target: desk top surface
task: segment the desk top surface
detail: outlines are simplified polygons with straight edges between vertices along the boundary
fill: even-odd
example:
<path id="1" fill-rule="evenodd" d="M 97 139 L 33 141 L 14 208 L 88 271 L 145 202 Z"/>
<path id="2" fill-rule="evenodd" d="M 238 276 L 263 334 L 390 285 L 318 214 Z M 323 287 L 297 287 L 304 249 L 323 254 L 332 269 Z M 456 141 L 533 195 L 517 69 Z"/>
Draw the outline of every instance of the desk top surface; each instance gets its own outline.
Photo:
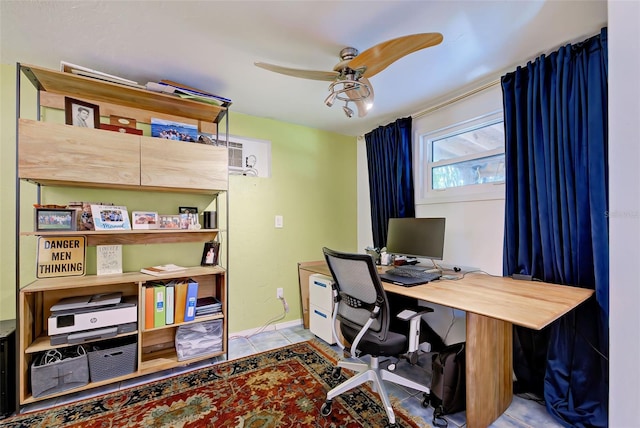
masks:
<path id="1" fill-rule="evenodd" d="M 589 298 L 595 292 L 589 289 L 534 281 L 521 281 L 506 277 L 498 277 L 480 273 L 468 273 L 460 280 L 439 280 L 413 287 L 405 287 L 383 282 L 382 283 L 386 291 L 501 320 L 529 328 L 539 330 L 556 320 Z M 330 272 L 325 262 L 300 263 L 300 268 L 313 272 L 331 276 Z"/>

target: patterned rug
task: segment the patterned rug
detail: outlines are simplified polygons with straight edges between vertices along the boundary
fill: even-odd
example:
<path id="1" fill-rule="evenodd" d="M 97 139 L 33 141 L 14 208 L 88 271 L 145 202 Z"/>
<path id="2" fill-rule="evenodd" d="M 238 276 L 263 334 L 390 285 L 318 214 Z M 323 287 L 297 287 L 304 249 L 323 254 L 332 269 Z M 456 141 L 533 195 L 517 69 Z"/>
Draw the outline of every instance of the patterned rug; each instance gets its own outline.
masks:
<path id="1" fill-rule="evenodd" d="M 377 428 L 384 427 L 387 422 L 386 414 L 378 397 L 368 387 L 355 389 L 334 400 L 331 414 L 325 418 L 319 414 L 328 390 L 345 380 L 350 374 L 343 370 L 341 378 L 333 379 L 331 375 L 337 356 L 332 349 L 316 340 L 312 340 L 255 355 L 222 363 L 162 380 L 42 411 L 26 413 L 0 422 L 0 426 L 9 428 L 20 427 L 40 428 L 59 427 L 175 427 L 179 428 L 196 427 L 262 428 L 283 427 L 362 427 Z M 394 405 L 397 426 L 407 428 L 429 427 L 425 420 L 412 418 Z"/>

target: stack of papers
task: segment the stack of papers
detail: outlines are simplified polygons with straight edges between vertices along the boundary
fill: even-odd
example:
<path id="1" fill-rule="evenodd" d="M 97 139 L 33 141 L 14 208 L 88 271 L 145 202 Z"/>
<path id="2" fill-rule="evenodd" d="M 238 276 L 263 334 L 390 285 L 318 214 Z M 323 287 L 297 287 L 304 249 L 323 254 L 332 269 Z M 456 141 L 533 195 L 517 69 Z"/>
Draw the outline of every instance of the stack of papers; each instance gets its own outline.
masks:
<path id="1" fill-rule="evenodd" d="M 195 316 L 197 317 L 210 315 L 222 312 L 222 308 L 221 303 L 218 299 L 212 296 L 202 297 L 197 299 L 196 306 Z"/>
<path id="2" fill-rule="evenodd" d="M 141 272 L 147 274 L 155 276 L 159 276 L 177 273 L 186 270 L 186 267 L 179 266 L 174 264 L 165 264 L 167 265 L 162 265 L 143 268 L 142 267 Z"/>
<path id="3" fill-rule="evenodd" d="M 219 106 L 227 107 L 231 104 L 231 100 L 226 98 L 222 97 L 180 84 L 169 80 L 162 80 L 159 82 L 148 82 L 146 85 L 146 89 L 151 91 L 172 94 L 184 99 L 189 99 Z"/>
<path id="4" fill-rule="evenodd" d="M 82 66 L 61 61 L 60 66 L 61 71 L 74 74 L 81 76 L 105 81 L 133 87 L 140 89 L 145 89 L 145 87 L 132 80 L 127 79 L 105 73 Z"/>

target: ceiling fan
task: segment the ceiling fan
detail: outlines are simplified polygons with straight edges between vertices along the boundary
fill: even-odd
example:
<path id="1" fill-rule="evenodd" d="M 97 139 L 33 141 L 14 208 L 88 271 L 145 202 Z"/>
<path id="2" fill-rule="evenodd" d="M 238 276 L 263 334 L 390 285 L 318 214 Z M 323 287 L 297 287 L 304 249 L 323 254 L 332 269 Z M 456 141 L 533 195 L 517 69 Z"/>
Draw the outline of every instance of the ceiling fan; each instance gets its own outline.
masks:
<path id="1" fill-rule="evenodd" d="M 351 118 L 354 112 L 349 106 L 350 101 L 356 105 L 359 117 L 364 117 L 373 104 L 374 93 L 369 78 L 377 74 L 399 59 L 416 51 L 440 44 L 444 38 L 441 33 L 421 33 L 395 38 L 378 44 L 360 53 L 354 47 L 346 47 L 340 51 L 340 62 L 334 66 L 333 71 L 320 71 L 296 69 L 260 62 L 254 62 L 256 66 L 271 71 L 295 77 L 314 80 L 331 81 L 329 88 L 329 93 L 324 102 L 330 108 L 336 100 L 345 101 L 343 109 L 347 117 Z"/>

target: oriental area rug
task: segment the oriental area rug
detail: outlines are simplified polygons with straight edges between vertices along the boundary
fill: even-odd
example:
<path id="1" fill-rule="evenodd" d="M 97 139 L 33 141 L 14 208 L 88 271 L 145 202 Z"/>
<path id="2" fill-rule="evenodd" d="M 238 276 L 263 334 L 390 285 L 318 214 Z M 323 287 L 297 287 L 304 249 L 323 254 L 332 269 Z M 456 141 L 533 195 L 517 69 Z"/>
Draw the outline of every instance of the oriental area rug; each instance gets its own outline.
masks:
<path id="1" fill-rule="evenodd" d="M 254 428 L 299 427 L 354 428 L 358 427 L 383 428 L 388 421 L 380 400 L 368 387 L 357 388 L 334 399 L 331 414 L 325 417 L 319 413 L 328 390 L 347 379 L 352 374 L 343 369 L 340 379 L 333 379 L 332 372 L 336 359 L 336 353 L 326 345 L 314 339 L 309 341 L 218 364 L 161 380 L 41 411 L 26 413 L 0 421 L 0 426 L 10 428 L 22 427 L 39 428 L 68 427 L 98 428 L 111 427 L 174 427 L 179 428 L 202 427 Z M 416 428 L 429 426 L 422 418 L 414 419 L 394 405 L 397 427 Z"/>

